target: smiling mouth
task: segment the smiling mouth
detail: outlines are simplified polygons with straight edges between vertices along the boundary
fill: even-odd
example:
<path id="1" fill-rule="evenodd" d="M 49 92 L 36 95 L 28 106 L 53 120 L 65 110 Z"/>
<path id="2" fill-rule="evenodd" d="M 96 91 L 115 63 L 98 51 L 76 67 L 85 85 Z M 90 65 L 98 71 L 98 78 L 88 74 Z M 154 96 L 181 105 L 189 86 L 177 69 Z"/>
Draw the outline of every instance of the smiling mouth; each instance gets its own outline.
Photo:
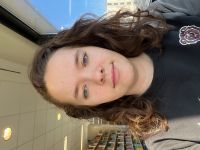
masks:
<path id="1" fill-rule="evenodd" d="M 118 83 L 120 79 L 120 73 L 118 69 L 115 65 L 114 62 L 111 62 L 112 66 L 111 73 L 111 75 L 113 86 L 114 89 Z"/>
<path id="2" fill-rule="evenodd" d="M 116 81 L 115 80 L 116 76 L 115 78 L 115 73 L 114 69 L 115 71 L 114 67 L 114 63 L 112 61 L 112 78 L 113 88 L 115 88 Z"/>

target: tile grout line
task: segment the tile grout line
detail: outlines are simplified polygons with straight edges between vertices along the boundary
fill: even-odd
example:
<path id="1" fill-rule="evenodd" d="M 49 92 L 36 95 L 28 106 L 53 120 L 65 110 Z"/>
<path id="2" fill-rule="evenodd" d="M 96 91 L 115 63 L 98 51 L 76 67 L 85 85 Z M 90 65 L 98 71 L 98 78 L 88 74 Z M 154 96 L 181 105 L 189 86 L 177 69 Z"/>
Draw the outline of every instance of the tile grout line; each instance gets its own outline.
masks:
<path id="1" fill-rule="evenodd" d="M 52 108 L 46 108 L 44 109 L 40 109 L 32 111 L 21 112 L 13 114 L 6 115 L 2 116 L 0 116 L 0 120 L 2 118 L 10 117 L 23 114 L 27 113 L 31 113 L 39 111 L 49 110 L 50 109 L 54 109 Z"/>
<path id="2" fill-rule="evenodd" d="M 34 141 L 36 138 L 35 137 L 35 133 L 36 123 L 36 119 L 37 111 L 33 112 L 35 113 L 34 122 L 33 133 L 33 137 L 32 142 L 33 140 L 32 145 L 32 150 L 35 150 L 33 149 L 34 147 Z"/>

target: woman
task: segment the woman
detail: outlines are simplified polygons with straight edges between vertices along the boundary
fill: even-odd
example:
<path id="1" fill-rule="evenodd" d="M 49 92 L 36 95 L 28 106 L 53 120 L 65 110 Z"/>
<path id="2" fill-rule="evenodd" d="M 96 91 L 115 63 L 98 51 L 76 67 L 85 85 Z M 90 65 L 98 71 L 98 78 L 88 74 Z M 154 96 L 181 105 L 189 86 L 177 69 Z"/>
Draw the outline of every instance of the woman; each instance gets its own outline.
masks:
<path id="1" fill-rule="evenodd" d="M 200 148 L 200 126 L 198 126 L 198 120 L 200 123 L 200 102 L 198 99 L 200 95 L 200 64 L 199 60 L 200 52 L 200 45 L 198 41 L 199 26 L 191 26 L 180 29 L 184 24 L 184 18 L 179 18 L 182 22 L 180 27 L 174 22 L 169 22 L 174 25 L 168 25 L 163 19 L 149 15 L 148 12 L 138 12 L 134 14 L 130 12 L 123 12 L 119 11 L 113 17 L 94 19 L 96 18 L 82 18 L 75 23 L 72 28 L 60 32 L 52 39 L 41 46 L 41 48 L 35 56 L 30 73 L 30 79 L 37 90 L 45 99 L 59 107 L 64 109 L 67 115 L 77 118 L 85 118 L 98 117 L 121 124 L 128 124 L 133 134 L 141 139 L 145 139 L 148 149 L 159 149 Z M 195 23 L 200 26 L 200 22 L 198 17 L 185 19 Z"/>

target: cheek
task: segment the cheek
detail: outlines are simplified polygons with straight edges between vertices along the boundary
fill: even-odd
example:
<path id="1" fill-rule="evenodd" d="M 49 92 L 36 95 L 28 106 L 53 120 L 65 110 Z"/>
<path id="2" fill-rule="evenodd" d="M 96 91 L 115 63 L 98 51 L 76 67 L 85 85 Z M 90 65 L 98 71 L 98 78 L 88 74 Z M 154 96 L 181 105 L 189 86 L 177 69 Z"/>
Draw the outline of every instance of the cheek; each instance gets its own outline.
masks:
<path id="1" fill-rule="evenodd" d="M 92 94 L 92 96 L 97 97 L 95 98 L 102 97 L 106 97 L 110 95 L 112 95 L 113 90 L 112 92 L 111 88 L 103 87 L 100 88 L 93 88 L 93 90 L 91 90 Z"/>
<path id="2" fill-rule="evenodd" d="M 91 60 L 94 64 L 94 62 L 102 65 L 103 64 L 106 62 L 110 61 L 112 58 L 110 55 L 102 53 L 98 53 L 94 55 L 91 55 Z"/>
<path id="3" fill-rule="evenodd" d="M 92 98 L 95 102 L 96 103 L 100 104 L 103 103 L 112 101 L 119 98 L 120 96 L 121 98 L 121 93 L 118 92 L 113 90 L 114 89 L 104 87 L 102 88 L 95 89 L 90 92 L 92 92 L 91 95 Z"/>

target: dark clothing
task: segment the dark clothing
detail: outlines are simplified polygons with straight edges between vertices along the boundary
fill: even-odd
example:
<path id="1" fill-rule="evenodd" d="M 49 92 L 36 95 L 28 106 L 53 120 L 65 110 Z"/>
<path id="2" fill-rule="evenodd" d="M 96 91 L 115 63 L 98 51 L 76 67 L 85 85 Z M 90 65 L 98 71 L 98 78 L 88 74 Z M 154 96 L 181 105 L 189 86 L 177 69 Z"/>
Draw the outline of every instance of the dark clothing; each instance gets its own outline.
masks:
<path id="1" fill-rule="evenodd" d="M 179 16 L 175 19 L 167 20 L 169 24 L 170 23 L 177 27 L 169 31 L 165 36 L 163 42 L 163 51 L 161 55 L 159 53 L 156 49 L 151 49 L 146 52 L 152 59 L 154 66 L 154 75 L 152 83 L 148 90 L 142 95 L 147 96 L 153 96 L 157 101 L 157 111 L 166 116 L 168 120 L 169 128 L 168 132 L 163 132 L 156 135 L 146 140 L 146 144 L 149 150 L 170 150 L 179 149 L 196 150 L 200 150 L 200 41 L 195 44 L 181 45 L 179 39 L 179 33 L 180 27 L 188 25 L 195 25 L 200 27 L 200 18 L 193 16 Z M 200 29 L 199 31 L 199 38 L 200 36 Z"/>
<path id="2" fill-rule="evenodd" d="M 153 12 L 161 13 L 161 15 L 168 19 L 173 19 L 174 17 L 186 15 L 193 16 L 200 16 L 200 0 L 157 0 L 151 3 L 150 4 L 147 9 L 150 11 L 155 11 Z"/>

